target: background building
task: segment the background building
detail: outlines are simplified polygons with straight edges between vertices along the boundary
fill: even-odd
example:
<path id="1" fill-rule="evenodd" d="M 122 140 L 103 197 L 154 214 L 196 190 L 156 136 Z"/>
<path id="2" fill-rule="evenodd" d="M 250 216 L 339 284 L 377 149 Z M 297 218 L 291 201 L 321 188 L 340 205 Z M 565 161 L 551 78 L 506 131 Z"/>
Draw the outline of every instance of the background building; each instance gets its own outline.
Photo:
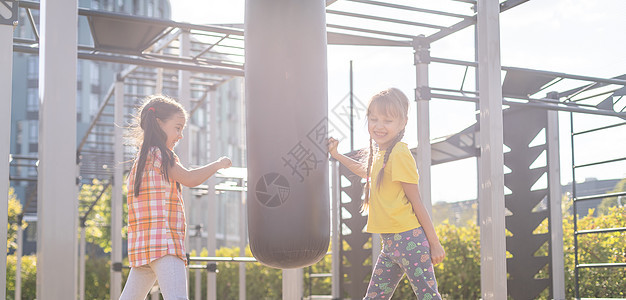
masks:
<path id="1" fill-rule="evenodd" d="M 37 54 L 14 52 L 13 63 L 11 137 L 10 151 L 12 158 L 10 172 L 11 184 L 24 207 L 24 221 L 30 223 L 24 234 L 24 255 L 36 252 L 37 170 L 39 120 L 39 95 L 38 86 L 39 58 Z M 76 99 L 77 121 L 77 145 L 83 144 L 78 155 L 80 160 L 80 184 L 91 184 L 93 179 L 98 179 L 100 171 L 109 167 L 112 157 L 104 152 L 111 147 L 113 127 L 104 123 L 112 120 L 112 115 L 108 115 L 106 107 L 100 112 L 117 74 L 128 67 L 121 64 L 79 59 L 77 65 L 77 95 Z M 242 78 L 234 78 L 210 91 L 203 87 L 193 86 L 191 93 L 193 99 L 213 98 L 215 113 L 211 113 L 211 106 L 192 103 L 195 107 L 187 108 L 193 116 L 188 123 L 192 141 L 190 162 L 191 166 L 207 163 L 209 149 L 213 149 L 218 156 L 227 155 L 232 159 L 234 166 L 245 166 L 245 160 L 241 124 L 243 113 Z M 137 104 L 146 96 L 157 92 L 173 97 L 178 97 L 177 71 L 143 67 L 139 67 L 133 72 L 137 75 L 125 81 L 125 98 Z M 169 0 L 79 0 L 79 8 L 169 20 L 172 14 Z M 241 210 L 241 192 L 221 192 L 215 196 L 218 209 L 217 247 L 236 244 L 240 239 L 240 225 L 237 221 Z M 15 39 L 37 39 L 39 28 L 39 10 L 33 9 L 29 10 L 37 32 L 32 29 L 31 18 L 25 9 L 20 9 L 18 24 L 14 33 Z M 194 206 L 188 216 L 189 228 L 199 223 L 203 229 L 208 221 L 207 213 L 194 213 L 206 210 L 206 200 L 200 201 L 184 200 Z M 87 18 L 79 16 L 78 41 L 79 46 L 93 46 L 94 42 Z M 216 139 L 209 141 L 207 137 L 209 123 L 218 128 Z M 198 245 L 207 245 L 206 236 L 197 240 Z M 201 41 L 192 41 L 192 47 L 200 47 Z M 127 107 L 126 112 L 133 113 L 133 107 Z M 132 148 L 128 147 L 128 152 L 133 152 Z M 164 49 L 164 52 L 177 50 Z M 79 203 L 86 206 L 90 203 Z"/>

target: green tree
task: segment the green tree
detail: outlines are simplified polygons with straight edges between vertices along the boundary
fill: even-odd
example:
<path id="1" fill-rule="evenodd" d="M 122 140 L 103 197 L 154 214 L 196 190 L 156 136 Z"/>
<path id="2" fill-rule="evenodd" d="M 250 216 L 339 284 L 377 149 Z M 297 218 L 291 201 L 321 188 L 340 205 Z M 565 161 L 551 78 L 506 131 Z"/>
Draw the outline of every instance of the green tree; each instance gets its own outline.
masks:
<path id="1" fill-rule="evenodd" d="M 602 263 L 626 263 L 626 232 L 614 232 L 610 233 L 590 234 L 579 235 L 578 242 L 579 264 Z M 580 296 L 584 298 L 626 298 L 626 278 L 623 267 L 618 268 L 588 268 L 580 269 L 579 276 Z M 575 279 L 574 270 L 575 261 L 573 216 L 569 215 L 563 221 L 565 264 L 566 294 L 568 299 L 573 298 L 575 289 L 574 283 Z M 578 220 L 578 230 L 589 230 L 596 229 L 626 227 L 626 207 L 609 207 L 606 214 L 594 217 L 590 214 Z"/>
<path id="2" fill-rule="evenodd" d="M 621 206 L 626 206 L 626 196 L 620 196 L 616 197 L 612 197 L 604 198 L 598 207 L 597 211 L 599 215 L 603 215 L 608 213 L 610 207 Z M 626 177 L 617 183 L 613 190 L 612 190 L 607 193 L 617 193 L 626 191 Z"/>
<path id="3" fill-rule="evenodd" d="M 16 196 L 13 187 L 9 187 L 8 198 L 8 214 L 7 237 L 7 253 L 13 250 L 17 249 L 17 245 L 16 241 L 17 237 L 17 232 L 20 225 L 24 230 L 29 224 L 21 222 L 23 208 L 19 200 Z"/>
<path id="4" fill-rule="evenodd" d="M 26 299 L 31 300 L 36 298 L 36 255 L 30 255 L 28 256 L 23 256 L 21 266 L 21 284 L 22 290 L 21 288 L 22 299 Z M 15 294 L 16 268 L 16 255 L 7 255 L 6 276 L 6 294 L 7 300 L 14 300 Z"/>
<path id="5" fill-rule="evenodd" d="M 93 180 L 92 184 L 83 184 L 79 196 L 79 215 L 82 219 L 88 213 L 85 223 L 86 229 L 86 242 L 99 246 L 105 253 L 111 252 L 111 185 L 97 180 Z M 123 216 L 122 220 L 125 222 L 127 218 L 127 207 L 123 204 Z M 123 190 L 123 203 L 126 203 L 126 188 L 124 185 Z M 122 234 L 125 238 L 127 228 L 124 226 L 122 229 Z"/>

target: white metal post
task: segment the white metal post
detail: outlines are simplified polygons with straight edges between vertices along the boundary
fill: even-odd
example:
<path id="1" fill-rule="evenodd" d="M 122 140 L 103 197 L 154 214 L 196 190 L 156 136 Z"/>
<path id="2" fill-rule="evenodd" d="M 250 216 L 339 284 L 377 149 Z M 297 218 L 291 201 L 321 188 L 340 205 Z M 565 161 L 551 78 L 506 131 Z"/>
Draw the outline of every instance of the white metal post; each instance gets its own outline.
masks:
<path id="1" fill-rule="evenodd" d="M 0 12 L 2 19 L 8 20 L 6 24 L 0 23 L 0 67 L 0 98 L 3 104 L 0 110 L 0 122 L 2 122 L 0 128 L 0 142 L 4 145 L 10 145 L 11 123 L 12 76 L 13 54 L 13 23 L 17 18 L 17 2 L 7 2 L 7 4 L 16 7 L 8 12 Z M 0 200 L 0 240 L 2 244 L 2 249 L 6 249 L 7 244 L 8 206 L 9 172 L 9 160 L 10 150 L 8 146 L 2 146 L 0 150 Z M 0 299 L 6 299 L 6 268 L 0 268 Z M 6 266 L 7 260 L 6 251 L 1 251 L 0 262 Z"/>
<path id="2" fill-rule="evenodd" d="M 189 113 L 191 110 L 191 85 L 190 83 L 191 75 L 190 71 L 178 70 L 178 101 Z M 187 124 L 183 130 L 183 139 L 179 141 L 176 147 L 176 152 L 183 166 L 189 167 L 192 160 L 191 155 L 191 146 L 192 138 L 190 134 L 190 122 L 191 116 L 188 117 Z M 180 57 L 189 57 L 191 50 L 190 30 L 185 29 L 180 36 Z M 189 223 L 191 215 L 191 207 L 193 202 L 190 189 L 183 186 L 183 198 L 187 223 Z M 189 240 L 188 230 L 185 235 L 185 248 L 188 253 L 190 250 L 191 244 Z M 187 278 L 189 278 L 189 269 L 187 272 Z M 196 272 L 196 276 L 198 276 L 198 272 Z M 189 289 L 189 283 L 187 287 Z"/>
<path id="3" fill-rule="evenodd" d="M 85 264 L 86 241 L 85 237 L 86 231 L 84 226 L 81 226 L 80 234 L 79 251 L 79 300 L 85 300 L 85 271 L 86 273 Z M 19 300 L 20 298 L 15 297 Z"/>
<path id="4" fill-rule="evenodd" d="M 505 230 L 504 184 L 503 159 L 503 127 L 502 100 L 499 25 L 499 0 L 484 0 L 477 3 L 478 14 L 477 25 L 478 29 L 479 87 L 480 101 L 480 144 L 481 148 L 480 167 L 481 176 L 479 185 L 481 198 L 479 202 L 480 218 L 481 271 L 481 288 L 482 300 L 507 299 L 506 245 Z"/>
<path id="5" fill-rule="evenodd" d="M 331 210 L 332 217 L 331 224 L 332 235 L 331 236 L 331 275 L 332 273 L 331 282 L 331 295 L 332 299 L 339 299 L 340 291 L 340 268 L 341 262 L 340 239 L 340 211 L 341 207 L 340 200 L 340 190 L 341 192 L 340 181 L 339 162 L 335 161 L 331 161 L 331 178 L 332 182 L 331 205 L 332 205 Z"/>
<path id="6" fill-rule="evenodd" d="M 78 206 L 76 184 L 76 87 L 78 6 L 76 0 L 42 0 L 40 6 L 40 24 L 41 30 L 39 56 L 39 96 L 40 101 L 39 126 L 38 204 L 37 239 L 37 300 L 53 299 L 75 299 L 77 295 L 77 230 Z"/>
<path id="7" fill-rule="evenodd" d="M 302 299 L 303 295 L 303 268 L 298 268 L 294 269 L 282 269 L 282 287 L 283 293 L 282 300 L 293 300 Z"/>
<path id="8" fill-rule="evenodd" d="M 565 300 L 565 287 L 563 237 L 563 229 L 562 225 L 563 219 L 561 203 L 561 196 L 559 147 L 559 137 L 558 112 L 551 110 L 547 112 L 548 116 L 546 135 L 547 146 L 548 180 L 550 208 L 551 255 L 552 259 L 552 291 L 554 300 Z"/>
<path id="9" fill-rule="evenodd" d="M 124 120 L 124 80 L 118 76 L 115 83 L 114 100 L 114 162 L 115 166 L 111 191 L 111 241 L 112 245 L 111 256 L 111 275 L 110 295 L 111 299 L 119 299 L 122 289 L 122 274 L 121 270 L 122 258 L 122 237 L 121 233 L 123 222 L 123 199 L 122 190 L 123 186 L 124 158 L 123 131 L 125 127 Z"/>
<path id="10" fill-rule="evenodd" d="M 416 164 L 419 172 L 419 187 L 421 199 L 429 214 L 432 215 L 431 182 L 431 150 L 430 137 L 429 114 L 430 95 L 428 91 L 429 83 L 429 78 L 428 69 L 430 60 L 429 44 L 423 42 L 423 36 L 416 38 L 414 61 L 416 68 L 416 88 L 415 93 L 417 116 L 417 129 L 418 139 Z"/>
<path id="11" fill-rule="evenodd" d="M 241 257 L 245 257 L 246 241 L 247 241 L 246 236 L 246 210 L 246 196 L 247 194 L 245 190 L 242 190 L 240 194 L 241 194 L 241 201 L 239 209 L 240 226 L 239 231 L 240 240 L 239 245 L 240 249 L 239 254 Z M 239 262 L 239 300 L 246 300 L 246 262 Z M 244 186 L 243 179 L 241 179 L 242 187 Z"/>
<path id="12" fill-rule="evenodd" d="M 240 241 L 240 256 L 242 257 L 246 256 L 247 236 L 247 191 L 243 187 L 247 186 L 245 178 L 241 178 L 241 184 L 242 190 L 241 195 L 239 231 Z M 239 119 L 240 121 L 239 142 L 241 162 L 241 166 L 243 167 L 244 163 L 246 144 L 246 125 L 245 92 L 243 81 L 239 88 L 241 92 L 239 105 L 240 111 Z M 239 300 L 246 300 L 246 263 L 241 262 L 239 268 Z"/>
<path id="13" fill-rule="evenodd" d="M 18 225 L 17 234 L 17 248 L 15 253 L 16 257 L 16 271 L 15 275 L 16 279 L 15 284 L 15 299 L 22 299 L 21 292 L 22 281 L 21 270 L 23 251 L 23 235 L 22 222 L 20 221 Z"/>
<path id="14" fill-rule="evenodd" d="M 214 176 L 207 181 L 208 187 L 208 192 L 207 196 L 208 200 L 207 209 L 207 246 L 208 256 L 215 256 L 216 252 L 217 211 L 217 198 L 214 187 L 215 183 Z M 209 130 L 208 139 L 209 149 L 208 154 L 209 161 L 214 161 L 217 157 L 216 149 L 218 142 L 216 116 L 217 118 L 217 98 L 214 90 L 208 94 L 209 108 Z M 207 300 L 216 300 L 216 272 L 207 272 Z"/>

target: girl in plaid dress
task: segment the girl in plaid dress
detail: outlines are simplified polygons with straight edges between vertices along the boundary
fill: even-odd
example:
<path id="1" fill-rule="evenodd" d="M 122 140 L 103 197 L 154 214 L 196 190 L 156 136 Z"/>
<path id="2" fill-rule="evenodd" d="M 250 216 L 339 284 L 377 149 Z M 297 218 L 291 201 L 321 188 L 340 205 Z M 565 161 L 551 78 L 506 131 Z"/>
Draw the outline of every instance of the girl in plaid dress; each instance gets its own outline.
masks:
<path id="1" fill-rule="evenodd" d="M 184 241 L 186 226 L 181 190 L 181 184 L 190 187 L 199 185 L 222 168 L 227 168 L 231 166 L 230 158 L 223 157 L 214 162 L 196 169 L 187 169 L 181 165 L 173 149 L 177 142 L 183 137 L 182 132 L 187 122 L 187 113 L 183 107 L 173 99 L 163 96 L 150 96 L 139 110 L 138 123 L 135 132 L 139 152 L 128 177 L 128 254 L 131 270 L 120 299 L 127 300 L 143 300 L 157 279 L 164 299 L 180 300 L 187 299 L 186 256 Z"/>
<path id="2" fill-rule="evenodd" d="M 366 232 L 380 233 L 383 245 L 377 261 L 364 299 L 390 299 L 401 278 L 406 275 L 417 298 L 421 300 L 441 299 L 434 274 L 433 265 L 441 262 L 445 256 L 445 252 L 440 243 L 429 215 L 421 200 L 418 187 L 418 175 L 415 161 L 407 145 L 402 142 L 408 118 L 409 101 L 405 94 L 395 88 L 390 88 L 375 95 L 370 99 L 367 110 L 367 119 L 370 142 L 368 162 L 364 164 L 337 152 L 338 141 L 333 138 L 329 138 L 329 151 L 332 156 L 353 172 L 366 180 L 365 195 L 362 208 L 369 212 Z"/>

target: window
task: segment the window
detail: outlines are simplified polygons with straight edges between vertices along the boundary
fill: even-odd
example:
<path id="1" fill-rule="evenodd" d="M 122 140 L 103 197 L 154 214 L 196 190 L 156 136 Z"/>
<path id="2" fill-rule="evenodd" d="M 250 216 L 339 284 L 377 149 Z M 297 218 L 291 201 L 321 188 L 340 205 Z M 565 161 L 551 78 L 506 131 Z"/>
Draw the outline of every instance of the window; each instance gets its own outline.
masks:
<path id="1" fill-rule="evenodd" d="M 94 84 L 95 85 L 99 84 L 100 78 L 99 67 L 97 63 L 93 62 L 90 67 L 90 83 Z"/>
<path id="2" fill-rule="evenodd" d="M 39 63 L 38 56 L 36 56 L 30 55 L 32 56 L 28 56 L 27 62 L 28 66 L 28 74 L 27 72 L 28 79 L 38 79 L 39 65 Z"/>
<path id="3" fill-rule="evenodd" d="M 29 130 L 28 135 L 28 139 L 30 143 L 37 143 L 38 141 L 38 120 L 31 120 L 28 122 Z"/>
<path id="4" fill-rule="evenodd" d="M 28 88 L 27 91 L 27 111 L 30 112 L 37 112 L 39 109 L 38 88 Z"/>

